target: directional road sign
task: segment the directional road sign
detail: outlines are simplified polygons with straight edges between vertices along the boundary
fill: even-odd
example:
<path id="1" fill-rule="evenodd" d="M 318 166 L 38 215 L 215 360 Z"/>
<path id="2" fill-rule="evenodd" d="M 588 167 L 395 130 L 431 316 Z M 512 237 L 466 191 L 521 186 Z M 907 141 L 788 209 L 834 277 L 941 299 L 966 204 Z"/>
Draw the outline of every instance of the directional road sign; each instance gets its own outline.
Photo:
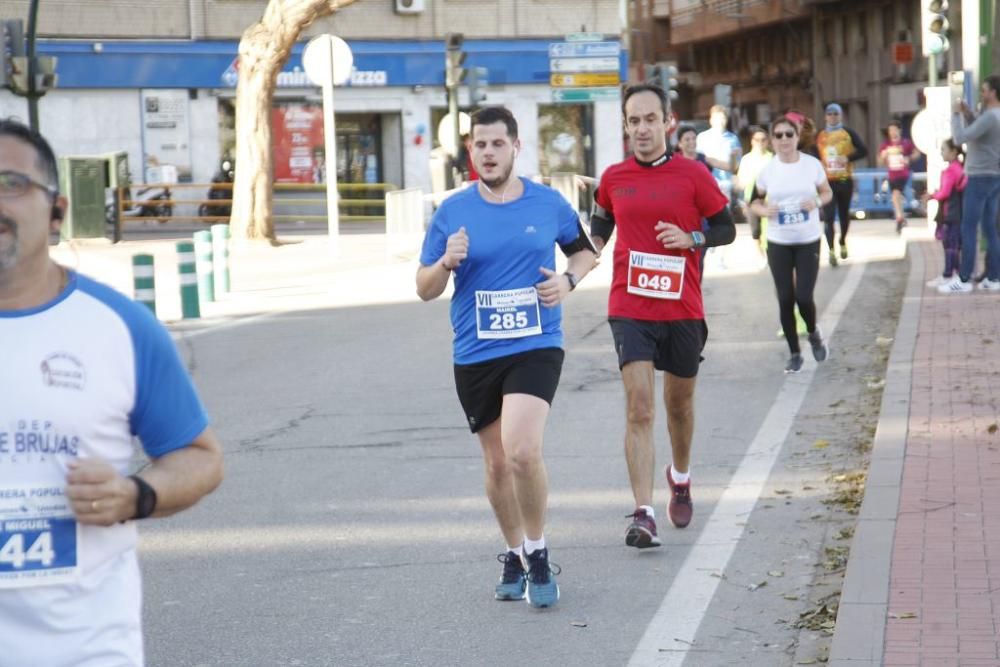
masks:
<path id="1" fill-rule="evenodd" d="M 568 33 L 565 38 L 567 42 L 591 42 L 602 41 L 604 38 L 604 34 L 597 32 L 579 32 L 575 33 Z"/>
<path id="2" fill-rule="evenodd" d="M 619 61 L 617 57 L 590 57 L 586 58 L 554 58 L 550 60 L 550 71 L 554 73 L 595 72 L 617 72 L 619 69 Z"/>
<path id="3" fill-rule="evenodd" d="M 619 84 L 620 80 L 618 72 L 593 72 L 587 73 L 566 74 L 554 73 L 550 75 L 550 85 L 554 87 L 575 87 L 598 86 L 613 86 Z"/>
<path id="4" fill-rule="evenodd" d="M 549 58 L 584 57 L 617 57 L 621 52 L 621 44 L 617 42 L 607 41 L 603 42 L 557 42 L 549 44 Z"/>
<path id="5" fill-rule="evenodd" d="M 602 100 L 617 100 L 621 96 L 618 87 L 593 87 L 591 88 L 556 88 L 552 90 L 552 101 L 555 103 L 574 103 L 595 101 Z"/>

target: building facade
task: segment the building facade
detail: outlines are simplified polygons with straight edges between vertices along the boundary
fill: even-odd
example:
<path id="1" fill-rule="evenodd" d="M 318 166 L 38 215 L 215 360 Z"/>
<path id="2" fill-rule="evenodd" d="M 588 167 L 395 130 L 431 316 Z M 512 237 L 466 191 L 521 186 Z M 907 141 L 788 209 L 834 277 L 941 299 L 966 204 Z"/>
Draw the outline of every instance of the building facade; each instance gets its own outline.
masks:
<path id="1" fill-rule="evenodd" d="M 466 67 L 486 67 L 489 73 L 485 105 L 506 104 L 519 119 L 522 145 L 517 168 L 526 175 L 571 171 L 593 175 L 622 157 L 620 101 L 612 98 L 565 104 L 553 92 L 549 47 L 573 32 L 593 32 L 617 43 L 622 24 L 618 1 L 516 0 L 360 0 L 306 29 L 279 77 L 273 111 L 275 179 L 290 182 L 323 181 L 322 94 L 303 72 L 302 51 L 308 38 L 325 32 L 343 37 L 351 47 L 355 64 L 349 81 L 335 91 L 339 182 L 385 183 L 431 190 L 429 163 L 447 103 L 444 87 L 445 33 L 465 34 Z M 235 144 L 233 107 L 241 32 L 260 18 L 267 4 L 264 0 L 162 0 L 138 11 L 134 0 L 40 0 L 38 53 L 57 57 L 58 87 L 48 92 L 39 102 L 40 126 L 60 154 L 95 154 L 126 149 L 134 181 L 152 180 L 150 168 L 165 164 L 176 166 L 180 179 L 206 183 Z M 28 117 L 25 100 L 0 89 L 0 116 Z M 7 0 L 0 5 L 0 19 L 27 18 L 27 0 Z M 615 62 L 617 75 L 624 79 L 628 61 L 623 51 Z M 464 107 L 468 92 L 463 89 L 459 99 Z"/>
<path id="2" fill-rule="evenodd" d="M 732 129 L 739 130 L 753 123 L 766 124 L 783 110 L 794 107 L 808 113 L 822 126 L 824 104 L 835 100 L 845 109 L 845 122 L 858 131 L 869 146 L 879 146 L 886 124 L 894 118 L 907 123 L 922 106 L 922 90 L 928 80 L 928 61 L 921 56 L 921 0 L 629 0 L 631 71 L 638 78 L 643 63 L 669 63 L 679 67 L 680 96 L 677 106 L 682 118 L 704 119 L 719 95 L 717 86 L 731 86 Z M 941 81 L 948 70 L 962 69 L 960 49 L 954 46 L 939 58 Z M 960 2 L 952 2 L 951 41 L 956 46 L 961 40 Z M 915 57 L 908 65 L 895 63 L 895 44 L 909 44 Z"/>

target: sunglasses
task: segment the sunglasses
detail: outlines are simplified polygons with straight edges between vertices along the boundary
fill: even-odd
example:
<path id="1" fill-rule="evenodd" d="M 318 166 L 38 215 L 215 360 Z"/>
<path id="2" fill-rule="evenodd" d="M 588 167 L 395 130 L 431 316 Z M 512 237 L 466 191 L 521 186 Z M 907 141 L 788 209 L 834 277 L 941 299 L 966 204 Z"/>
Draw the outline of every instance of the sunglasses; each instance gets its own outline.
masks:
<path id="1" fill-rule="evenodd" d="M 56 188 L 37 181 L 26 175 L 19 172 L 11 171 L 0 171 L 0 198 L 10 198 L 23 196 L 33 187 L 41 189 L 51 196 L 56 196 L 57 192 Z"/>
<path id="2" fill-rule="evenodd" d="M 796 133 L 792 131 L 785 132 L 777 132 L 773 133 L 774 138 L 778 139 L 789 138 L 794 138 L 796 135 Z"/>

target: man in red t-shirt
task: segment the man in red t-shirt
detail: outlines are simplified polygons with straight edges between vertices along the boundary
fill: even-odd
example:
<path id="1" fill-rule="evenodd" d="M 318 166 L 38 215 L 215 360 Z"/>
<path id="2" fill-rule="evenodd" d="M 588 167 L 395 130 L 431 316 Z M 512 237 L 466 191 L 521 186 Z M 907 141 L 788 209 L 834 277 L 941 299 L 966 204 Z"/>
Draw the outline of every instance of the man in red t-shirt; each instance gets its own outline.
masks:
<path id="1" fill-rule="evenodd" d="M 700 283 L 699 251 L 704 247 L 730 244 L 736 235 L 727 200 L 708 171 L 696 161 L 672 158 L 666 143 L 669 122 L 667 94 L 657 86 L 643 84 L 629 87 L 623 95 L 624 128 L 631 141 L 633 156 L 605 170 L 595 196 L 596 203 L 592 217 L 592 237 L 599 250 L 605 247 L 617 225 L 618 235 L 613 254 L 613 276 L 609 299 L 609 319 L 626 395 L 627 428 L 624 448 L 636 507 L 626 534 L 626 545 L 641 548 L 660 546 L 652 504 L 655 461 L 653 440 L 654 402 L 654 369 L 665 371 L 664 394 L 673 461 L 665 470 L 670 492 L 667 515 L 678 529 L 687 526 L 692 516 L 689 469 L 694 423 L 693 401 L 696 377 L 707 335 Z M 709 227 L 702 233 L 702 218 L 707 219 Z"/>

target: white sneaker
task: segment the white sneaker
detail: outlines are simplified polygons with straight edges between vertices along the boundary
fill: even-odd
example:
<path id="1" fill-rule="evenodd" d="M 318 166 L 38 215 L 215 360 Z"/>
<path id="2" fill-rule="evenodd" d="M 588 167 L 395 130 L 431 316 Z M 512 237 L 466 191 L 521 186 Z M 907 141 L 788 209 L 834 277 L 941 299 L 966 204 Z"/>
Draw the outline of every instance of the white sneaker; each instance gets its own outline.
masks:
<path id="1" fill-rule="evenodd" d="M 1000 280 L 990 280 L 989 278 L 985 278 L 984 280 L 979 283 L 979 288 L 983 290 L 994 291 L 1000 291 Z"/>
<path id="2" fill-rule="evenodd" d="M 926 282 L 926 286 L 931 288 L 935 288 L 940 286 L 946 283 L 951 280 L 951 277 L 946 277 L 939 275 L 936 277 Z"/>
<path id="3" fill-rule="evenodd" d="M 968 293 L 973 290 L 973 286 L 971 282 L 962 281 L 959 276 L 955 276 L 937 287 L 938 292 L 943 294 Z"/>

